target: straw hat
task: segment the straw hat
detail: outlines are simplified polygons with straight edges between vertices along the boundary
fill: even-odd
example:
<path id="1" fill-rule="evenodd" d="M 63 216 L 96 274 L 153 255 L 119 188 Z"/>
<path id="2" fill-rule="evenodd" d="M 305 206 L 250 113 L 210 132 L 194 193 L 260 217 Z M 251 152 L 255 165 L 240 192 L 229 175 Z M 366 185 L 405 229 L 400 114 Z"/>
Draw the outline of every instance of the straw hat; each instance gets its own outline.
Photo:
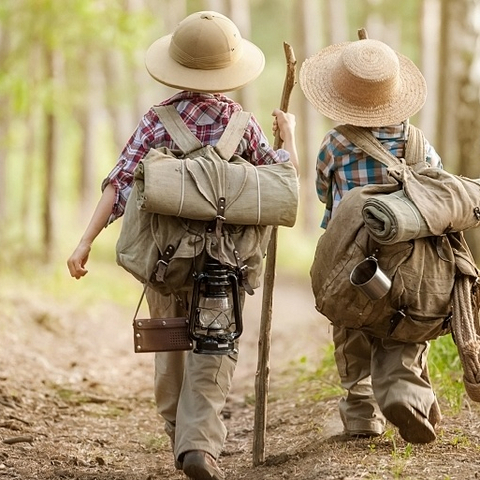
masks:
<path id="1" fill-rule="evenodd" d="M 365 127 L 379 127 L 401 123 L 420 110 L 426 99 L 427 89 L 425 79 L 419 70 L 411 60 L 393 50 L 381 41 L 365 38 L 357 41 L 332 45 L 321 50 L 316 54 L 304 61 L 300 73 L 300 85 L 306 97 L 320 113 L 335 121 Z"/>
<path id="2" fill-rule="evenodd" d="M 213 93 L 231 91 L 241 88 L 259 76 L 264 67 L 265 61 L 263 53 L 259 48 L 252 43 L 242 38 L 238 29 L 232 21 L 223 15 L 212 11 L 200 11 L 190 15 L 180 22 L 172 34 L 162 37 L 154 42 L 147 51 L 145 61 L 148 72 L 158 81 L 164 84 L 178 89 Z"/>

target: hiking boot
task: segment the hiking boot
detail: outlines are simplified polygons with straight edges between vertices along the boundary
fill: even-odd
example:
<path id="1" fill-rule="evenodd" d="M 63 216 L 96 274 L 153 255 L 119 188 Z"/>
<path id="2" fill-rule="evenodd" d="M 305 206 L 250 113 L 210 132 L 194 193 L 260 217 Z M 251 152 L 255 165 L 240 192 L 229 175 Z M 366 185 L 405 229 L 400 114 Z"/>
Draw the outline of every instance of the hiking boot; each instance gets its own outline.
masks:
<path id="1" fill-rule="evenodd" d="M 185 454 L 183 460 L 183 471 L 190 480 L 225 480 L 225 476 L 218 466 L 214 458 L 209 453 L 198 450 L 190 451 Z"/>
<path id="2" fill-rule="evenodd" d="M 434 428 L 439 424 L 442 419 L 442 415 L 435 393 L 434 395 L 434 400 L 429 412 L 428 419 L 431 424 Z M 425 363 L 420 377 L 424 380 L 430 385 L 431 385 L 430 375 L 429 374 L 428 363 Z"/>
<path id="3" fill-rule="evenodd" d="M 439 424 L 442 419 L 442 416 L 440 408 L 437 400 L 435 396 L 434 401 L 430 409 L 428 420 L 434 428 Z"/>
<path id="4" fill-rule="evenodd" d="M 399 429 L 399 433 L 404 440 L 411 443 L 428 443 L 432 442 L 436 439 L 436 435 L 433 426 L 427 418 L 410 405 L 398 402 L 399 403 L 394 403 L 385 408 L 383 413 L 388 420 Z"/>
<path id="5" fill-rule="evenodd" d="M 385 429 L 385 419 L 382 417 L 381 419 L 377 417 L 378 418 L 366 419 L 361 419 L 346 421 L 344 421 L 344 434 L 349 436 L 353 438 L 369 438 L 376 437 L 382 435 Z"/>

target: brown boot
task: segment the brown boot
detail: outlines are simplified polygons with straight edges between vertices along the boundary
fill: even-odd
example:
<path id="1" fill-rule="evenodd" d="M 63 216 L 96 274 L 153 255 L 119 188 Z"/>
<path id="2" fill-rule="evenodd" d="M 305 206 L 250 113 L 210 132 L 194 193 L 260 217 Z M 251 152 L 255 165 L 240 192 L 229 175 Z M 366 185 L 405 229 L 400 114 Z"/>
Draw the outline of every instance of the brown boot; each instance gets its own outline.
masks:
<path id="1" fill-rule="evenodd" d="M 436 397 L 435 395 L 434 401 L 430 409 L 428 418 L 431 425 L 435 428 L 439 424 L 442 419 L 442 414 Z M 431 384 L 428 366 L 426 362 L 421 374 L 421 378 Z"/>
<path id="2" fill-rule="evenodd" d="M 405 403 L 397 402 L 386 407 L 383 413 L 388 420 L 397 427 L 402 438 L 406 441 L 412 443 L 428 443 L 432 442 L 437 438 L 433 427 L 429 420 L 423 415 L 410 405 Z"/>
<path id="3" fill-rule="evenodd" d="M 189 479 L 194 480 L 225 480 L 225 476 L 218 466 L 213 456 L 206 452 L 198 450 L 190 451 L 185 454 L 183 460 L 183 470 Z"/>
<path id="4" fill-rule="evenodd" d="M 439 423 L 441 422 L 442 418 L 442 416 L 440 408 L 437 400 L 435 396 L 434 401 L 430 409 L 429 416 L 428 418 L 433 427 L 436 428 Z"/>

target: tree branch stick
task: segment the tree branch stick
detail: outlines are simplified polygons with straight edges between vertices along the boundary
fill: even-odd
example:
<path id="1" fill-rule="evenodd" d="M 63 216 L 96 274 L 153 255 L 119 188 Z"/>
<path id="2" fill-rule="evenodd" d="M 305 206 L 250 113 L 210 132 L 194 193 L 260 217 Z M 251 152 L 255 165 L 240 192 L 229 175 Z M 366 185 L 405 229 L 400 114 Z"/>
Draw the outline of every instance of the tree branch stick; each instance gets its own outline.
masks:
<path id="1" fill-rule="evenodd" d="M 266 259 L 260 328 L 258 346 L 258 354 L 257 369 L 255 379 L 255 406 L 253 448 L 253 465 L 257 466 L 265 462 L 265 449 L 266 427 L 270 364 L 271 331 L 272 319 L 273 294 L 275 273 L 278 227 L 273 226 L 267 252 Z M 280 109 L 286 113 L 288 110 L 291 93 L 295 84 L 296 60 L 292 47 L 284 42 L 284 48 L 287 66 L 287 70 L 282 95 Z M 275 149 L 281 148 L 283 143 L 277 130 L 274 145 Z"/>

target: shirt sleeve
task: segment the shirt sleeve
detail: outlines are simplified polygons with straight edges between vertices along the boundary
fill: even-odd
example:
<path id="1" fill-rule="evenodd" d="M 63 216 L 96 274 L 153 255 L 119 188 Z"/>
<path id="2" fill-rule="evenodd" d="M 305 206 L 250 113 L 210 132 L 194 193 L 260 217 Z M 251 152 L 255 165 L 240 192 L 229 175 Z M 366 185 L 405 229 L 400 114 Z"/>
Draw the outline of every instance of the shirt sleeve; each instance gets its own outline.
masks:
<path id="1" fill-rule="evenodd" d="M 245 158 L 254 165 L 268 165 L 276 163 L 282 163 L 289 160 L 289 153 L 283 149 L 279 149 L 275 151 L 269 142 L 255 117 L 252 115 L 244 136 L 237 150 L 237 153 Z"/>
<path id="2" fill-rule="evenodd" d="M 121 153 L 115 166 L 102 182 L 102 192 L 108 183 L 114 187 L 116 193 L 114 206 L 108 222 L 108 225 L 118 218 L 123 215 L 128 197 L 132 189 L 134 181 L 134 171 L 139 162 L 148 152 L 154 146 L 155 140 L 155 124 L 159 122 L 153 122 L 153 116 L 152 111 L 148 111 L 143 117 Z"/>
<path id="3" fill-rule="evenodd" d="M 443 169 L 443 166 L 441 158 L 436 151 L 433 146 L 428 143 L 425 139 L 426 143 L 426 161 L 433 167 Z"/>
<path id="4" fill-rule="evenodd" d="M 317 158 L 316 169 L 316 189 L 319 200 L 324 203 L 327 203 L 332 175 L 334 170 L 334 160 L 335 160 L 333 148 L 334 143 L 333 136 L 330 131 L 323 139 Z"/>

